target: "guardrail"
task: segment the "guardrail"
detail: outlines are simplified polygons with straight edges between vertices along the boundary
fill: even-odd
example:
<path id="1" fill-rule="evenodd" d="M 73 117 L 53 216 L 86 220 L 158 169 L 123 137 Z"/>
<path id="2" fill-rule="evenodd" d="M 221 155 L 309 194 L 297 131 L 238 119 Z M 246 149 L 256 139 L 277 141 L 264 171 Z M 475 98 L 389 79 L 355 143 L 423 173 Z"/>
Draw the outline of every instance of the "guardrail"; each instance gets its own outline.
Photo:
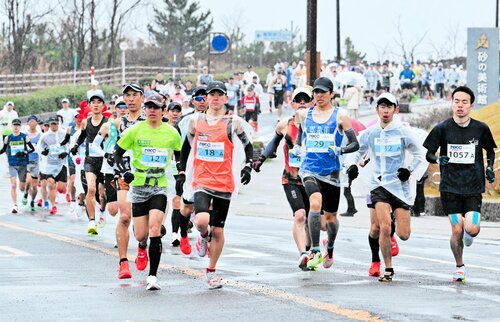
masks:
<path id="1" fill-rule="evenodd" d="M 28 94 L 32 92 L 46 87 L 60 85 L 89 85 L 91 78 L 90 71 L 77 71 L 76 73 L 72 72 L 50 73 L 14 74 L 0 75 L 0 96 Z M 132 81 L 137 82 L 144 78 L 150 78 L 155 76 L 158 72 L 162 72 L 166 77 L 170 77 L 173 73 L 172 67 L 152 66 L 126 66 L 125 75 L 126 82 Z M 122 76 L 122 67 L 95 69 L 95 78 L 101 84 L 121 86 Z M 182 68 L 176 68 L 176 77 L 184 78 L 182 77 L 197 75 L 197 68 Z"/>

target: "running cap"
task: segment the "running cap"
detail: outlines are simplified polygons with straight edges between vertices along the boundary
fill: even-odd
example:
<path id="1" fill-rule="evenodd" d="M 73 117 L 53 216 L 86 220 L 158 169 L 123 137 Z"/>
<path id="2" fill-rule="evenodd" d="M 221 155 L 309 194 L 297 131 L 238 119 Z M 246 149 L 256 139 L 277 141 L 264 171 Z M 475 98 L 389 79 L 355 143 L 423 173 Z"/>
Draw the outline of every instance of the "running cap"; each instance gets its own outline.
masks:
<path id="1" fill-rule="evenodd" d="M 29 122 L 33 120 L 37 122 L 38 122 L 38 119 L 36 115 L 31 115 L 27 118 L 27 122 Z"/>
<path id="2" fill-rule="evenodd" d="M 94 80 L 91 81 L 91 84 L 92 86 L 96 86 L 100 83 L 98 81 L 94 79 Z"/>
<path id="3" fill-rule="evenodd" d="M 220 81 L 211 81 L 213 82 L 209 82 L 209 83 L 206 90 L 207 94 L 208 94 L 215 91 L 223 92 L 221 93 L 225 94 L 228 92 L 224 83 Z"/>
<path id="4" fill-rule="evenodd" d="M 166 107 L 165 106 L 165 101 L 162 95 L 155 93 L 148 97 L 144 103 L 145 106 L 156 106 L 162 108 Z"/>
<path id="5" fill-rule="evenodd" d="M 386 100 L 393 104 L 397 106 L 398 104 L 398 102 L 396 98 L 393 94 L 385 92 L 386 93 L 383 93 L 377 98 L 376 105 L 379 105 L 380 102 L 385 99 Z"/>
<path id="6" fill-rule="evenodd" d="M 118 107 L 120 105 L 126 105 L 122 96 L 120 96 L 116 98 L 115 101 L 115 107 Z"/>
<path id="7" fill-rule="evenodd" d="M 122 93 L 125 94 L 125 92 L 129 89 L 131 89 L 136 92 L 141 92 L 139 93 L 144 94 L 144 91 L 142 87 L 136 83 L 128 83 L 124 85 L 122 89 Z"/>
<path id="8" fill-rule="evenodd" d="M 319 77 L 314 81 L 313 88 L 313 92 L 318 89 L 326 92 L 329 91 L 329 92 L 333 92 L 333 84 L 331 80 L 329 78 L 325 77 Z"/>
<path id="9" fill-rule="evenodd" d="M 61 101 L 61 103 L 69 103 L 69 100 L 67 98 L 63 98 Z"/>
<path id="10" fill-rule="evenodd" d="M 201 85 L 196 87 L 195 87 L 192 94 L 192 97 L 198 96 L 205 95 L 207 94 L 207 90 L 206 92 L 207 87 L 205 85 Z"/>
<path id="11" fill-rule="evenodd" d="M 174 110 L 182 111 L 182 107 L 180 103 L 176 102 L 171 102 L 168 106 L 167 110 L 169 111 Z"/>
<path id="12" fill-rule="evenodd" d="M 20 119 L 18 118 L 12 120 L 12 125 L 21 125 L 22 123 Z"/>
<path id="13" fill-rule="evenodd" d="M 59 120 L 57 116 L 52 116 L 48 119 L 48 123 L 51 124 L 59 124 Z"/>
<path id="14" fill-rule="evenodd" d="M 95 98 L 97 98 L 104 103 L 105 101 L 104 96 L 101 90 L 96 90 L 89 94 L 89 97 L 88 102 L 90 102 Z"/>
<path id="15" fill-rule="evenodd" d="M 295 89 L 292 95 L 292 100 L 294 100 L 296 96 L 302 93 L 307 95 L 311 100 L 313 96 L 311 90 L 309 88 L 305 87 L 299 87 Z"/>
<path id="16" fill-rule="evenodd" d="M 7 105 L 15 106 L 15 105 L 13 101 L 9 101 L 4 105 L 9 106 Z"/>

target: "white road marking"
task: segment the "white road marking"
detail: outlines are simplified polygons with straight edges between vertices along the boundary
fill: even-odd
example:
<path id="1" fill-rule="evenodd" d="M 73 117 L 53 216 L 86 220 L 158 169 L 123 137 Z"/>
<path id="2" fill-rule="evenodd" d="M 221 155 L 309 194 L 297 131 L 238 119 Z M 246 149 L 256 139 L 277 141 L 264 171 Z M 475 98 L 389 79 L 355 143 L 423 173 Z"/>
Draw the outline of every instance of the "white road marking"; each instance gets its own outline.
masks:
<path id="1" fill-rule="evenodd" d="M 32 256 L 32 254 L 28 253 L 18 249 L 5 245 L 0 245 L 0 253 L 0 257 L 21 256 Z M 2 251 L 4 252 L 11 253 L 9 254 L 3 254 L 1 253 Z"/>

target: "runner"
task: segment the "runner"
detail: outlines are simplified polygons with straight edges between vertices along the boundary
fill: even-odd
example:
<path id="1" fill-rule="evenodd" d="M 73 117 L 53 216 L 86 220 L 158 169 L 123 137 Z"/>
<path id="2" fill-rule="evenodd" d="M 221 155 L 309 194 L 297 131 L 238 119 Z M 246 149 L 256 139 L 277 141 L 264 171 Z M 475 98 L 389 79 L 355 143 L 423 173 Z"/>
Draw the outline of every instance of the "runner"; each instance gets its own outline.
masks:
<path id="1" fill-rule="evenodd" d="M 280 119 L 283 112 L 283 106 L 285 91 L 287 84 L 286 80 L 282 77 L 285 72 L 281 71 L 278 71 L 276 77 L 272 80 L 270 85 L 273 89 L 274 93 L 274 106 L 278 111 L 278 119 Z M 271 108 L 270 107 L 270 112 L 272 112 Z"/>
<path id="2" fill-rule="evenodd" d="M 310 208 L 308 216 L 308 225 L 311 238 L 311 249 L 308 254 L 308 259 L 303 258 L 301 266 L 306 265 L 309 270 L 317 270 L 319 264 L 323 263 L 323 268 L 330 268 L 333 263 L 334 244 L 339 226 L 337 216 L 336 216 L 340 199 L 340 176 L 341 164 L 340 159 L 341 155 L 354 152 L 358 149 L 358 144 L 348 113 L 332 105 L 332 100 L 334 96 L 332 81 L 324 76 L 315 80 L 313 89 L 315 105 L 308 109 L 304 109 L 297 112 L 300 122 L 303 135 L 299 134 L 296 144 L 300 147 L 303 136 L 305 152 L 301 157 L 301 164 L 299 173 L 306 191 L 309 198 Z M 319 246 L 321 224 L 321 214 L 322 210 L 325 216 L 328 239 L 326 245 L 327 251 L 323 258 Z M 340 147 L 344 136 L 347 138 L 347 145 Z M 297 155 L 299 148 L 294 148 L 293 154 Z"/>
<path id="3" fill-rule="evenodd" d="M 255 133 L 259 132 L 258 131 L 258 116 L 260 113 L 260 102 L 259 98 L 255 94 L 255 89 L 253 85 L 247 86 L 247 95 L 244 96 L 241 101 L 242 106 L 245 110 L 245 119 L 252 127 Z"/>
<path id="4" fill-rule="evenodd" d="M 28 161 L 28 154 L 34 151 L 34 148 L 26 134 L 20 132 L 21 126 L 21 120 L 17 118 L 12 120 L 12 133 L 8 135 L 4 138 L 4 145 L 0 152 L 0 154 L 7 152 L 11 187 L 11 196 L 13 204 L 11 212 L 17 214 L 19 210 L 17 204 L 17 179 L 19 179 L 19 188 L 21 192 L 25 192 L 26 177 Z"/>
<path id="5" fill-rule="evenodd" d="M 236 182 L 239 173 L 241 177 L 241 183 L 248 184 L 251 178 L 251 165 L 253 153 L 253 148 L 244 130 L 241 118 L 234 115 L 226 115 L 224 105 L 227 101 L 227 91 L 223 82 L 213 81 L 207 85 L 207 99 L 209 107 L 205 114 L 201 113 L 195 114 L 189 119 L 188 132 L 182 148 L 180 169 L 185 171 L 188 159 L 193 161 L 188 168 L 192 170 L 192 175 L 187 181 L 190 189 L 194 194 L 195 226 L 200 233 L 196 245 L 198 255 L 203 257 L 209 252 L 210 258 L 206 271 L 208 287 L 213 289 L 222 287 L 221 280 L 216 273 L 216 265 L 222 251 L 224 243 L 224 228 L 232 194 L 237 193 Z M 235 159 L 242 154 L 236 153 L 236 136 L 244 147 L 246 159 L 246 165 L 242 170 L 240 160 Z M 186 186 L 183 193 L 186 194 Z"/>
<path id="6" fill-rule="evenodd" d="M 358 151 L 351 159 L 346 162 L 348 166 L 347 172 L 349 177 L 353 180 L 357 175 L 358 170 L 357 165 L 360 159 L 369 151 L 374 167 L 371 182 L 370 200 L 366 202 L 375 209 L 375 216 L 371 216 L 372 226 L 376 227 L 371 229 L 371 238 L 378 239 L 385 265 L 385 272 L 378 280 L 382 282 L 391 282 L 394 276 L 394 271 L 392 263 L 391 224 L 391 216 L 394 211 L 397 234 L 401 240 L 407 240 L 410 236 L 410 208 L 415 198 L 410 189 L 410 175 L 422 172 L 422 167 L 426 167 L 423 150 L 417 136 L 395 116 L 399 111 L 398 101 L 391 93 L 384 93 L 376 100 L 376 110 L 381 122 L 367 130 L 360 135 L 360 147 Z M 405 166 L 405 154 L 408 150 L 413 158 L 409 166 Z"/>
<path id="7" fill-rule="evenodd" d="M 301 158 L 289 153 L 296 141 L 299 125 L 299 119 L 297 113 L 300 109 L 308 108 L 311 103 L 313 95 L 310 89 L 305 87 L 299 87 L 293 92 L 291 105 L 295 112 L 293 117 L 287 120 L 282 120 L 277 124 L 275 134 L 273 138 L 268 144 L 259 159 L 253 162 L 252 166 L 255 171 L 259 172 L 262 165 L 269 156 L 276 151 L 282 139 L 285 138 L 285 142 L 283 149 L 285 160 L 285 167 L 283 171 L 282 183 L 288 202 L 292 209 L 294 218 L 293 231 L 293 236 L 300 255 L 299 260 L 299 267 L 303 270 L 307 270 L 308 252 L 310 245 L 310 237 L 308 233 L 307 222 L 307 215 L 309 211 L 309 199 L 298 173 Z"/>
<path id="8" fill-rule="evenodd" d="M 38 118 L 34 115 L 32 115 L 27 118 L 28 123 L 28 127 L 27 136 L 30 141 L 34 147 L 35 151 L 28 154 L 29 162 L 27 168 L 27 173 L 26 188 L 22 203 L 25 205 L 27 204 L 28 194 L 31 196 L 30 207 L 30 211 L 34 212 L 36 210 L 35 206 L 35 202 L 38 191 L 38 180 L 40 171 L 39 168 L 39 161 L 40 163 L 39 155 L 36 151 L 36 147 L 39 140 L 41 136 L 41 132 L 39 132 L 37 127 L 38 123 Z"/>
<path id="9" fill-rule="evenodd" d="M 162 121 L 163 110 L 165 107 L 162 96 L 153 93 L 144 103 L 147 116 L 147 121 L 139 122 L 121 134 L 114 155 L 118 168 L 122 169 L 121 173 L 124 181 L 130 185 L 129 197 L 132 202 L 132 210 L 134 225 L 134 234 L 140 245 L 147 245 L 148 236 L 150 241 L 149 249 L 150 265 L 146 288 L 148 290 L 161 290 L 157 277 L 157 272 L 160 261 L 162 250 L 161 235 L 160 228 L 164 218 L 167 205 L 167 179 L 165 173 L 171 159 L 172 150 L 181 151 L 181 139 L 176 129 Z M 127 149 L 133 151 L 132 171 L 125 165 L 122 157 Z M 127 88 L 126 96 L 133 90 Z"/>
<path id="10" fill-rule="evenodd" d="M 489 127 L 484 123 L 471 118 L 470 113 L 473 109 L 475 96 L 470 88 L 463 86 L 459 86 L 452 92 L 452 104 L 453 116 L 435 126 L 429 134 L 424 143 L 427 153 L 426 157 L 429 162 L 439 164 L 441 175 L 439 189 L 444 213 L 448 215 L 452 231 L 450 241 L 450 246 L 456 262 L 456 270 L 453 276 L 453 281 L 465 282 L 466 274 L 463 258 L 463 246 L 471 246 L 474 237 L 478 235 L 480 230 L 482 195 L 485 191 L 485 176 L 489 183 L 495 182 L 495 174 L 493 168 L 495 160 L 495 151 L 496 145 Z M 486 152 L 486 159 L 487 165 L 485 174 L 483 155 L 483 148 Z M 434 155 L 439 148 L 439 156 Z"/>

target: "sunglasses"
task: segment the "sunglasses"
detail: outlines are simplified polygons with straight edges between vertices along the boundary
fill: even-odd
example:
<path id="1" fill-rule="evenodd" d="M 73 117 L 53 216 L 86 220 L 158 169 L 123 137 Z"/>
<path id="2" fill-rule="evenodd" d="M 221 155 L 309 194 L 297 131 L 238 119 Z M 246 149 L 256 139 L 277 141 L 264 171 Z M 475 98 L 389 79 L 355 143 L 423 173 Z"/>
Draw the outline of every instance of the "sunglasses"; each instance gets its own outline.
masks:
<path id="1" fill-rule="evenodd" d="M 311 100 L 311 98 L 306 95 L 300 95 L 296 97 L 295 97 L 293 101 L 295 103 L 300 103 L 302 101 L 306 102 L 304 103 L 309 103 Z"/>
<path id="2" fill-rule="evenodd" d="M 203 96 L 197 96 L 193 97 L 194 100 L 198 102 L 200 102 L 205 101 L 205 97 Z"/>
<path id="3" fill-rule="evenodd" d="M 127 109 L 127 106 L 124 104 L 120 104 L 116 106 L 115 107 L 115 108 L 122 109 Z"/>
<path id="4" fill-rule="evenodd" d="M 146 105 L 145 108 L 148 109 L 154 109 L 156 110 L 163 109 L 163 107 L 155 105 Z"/>

